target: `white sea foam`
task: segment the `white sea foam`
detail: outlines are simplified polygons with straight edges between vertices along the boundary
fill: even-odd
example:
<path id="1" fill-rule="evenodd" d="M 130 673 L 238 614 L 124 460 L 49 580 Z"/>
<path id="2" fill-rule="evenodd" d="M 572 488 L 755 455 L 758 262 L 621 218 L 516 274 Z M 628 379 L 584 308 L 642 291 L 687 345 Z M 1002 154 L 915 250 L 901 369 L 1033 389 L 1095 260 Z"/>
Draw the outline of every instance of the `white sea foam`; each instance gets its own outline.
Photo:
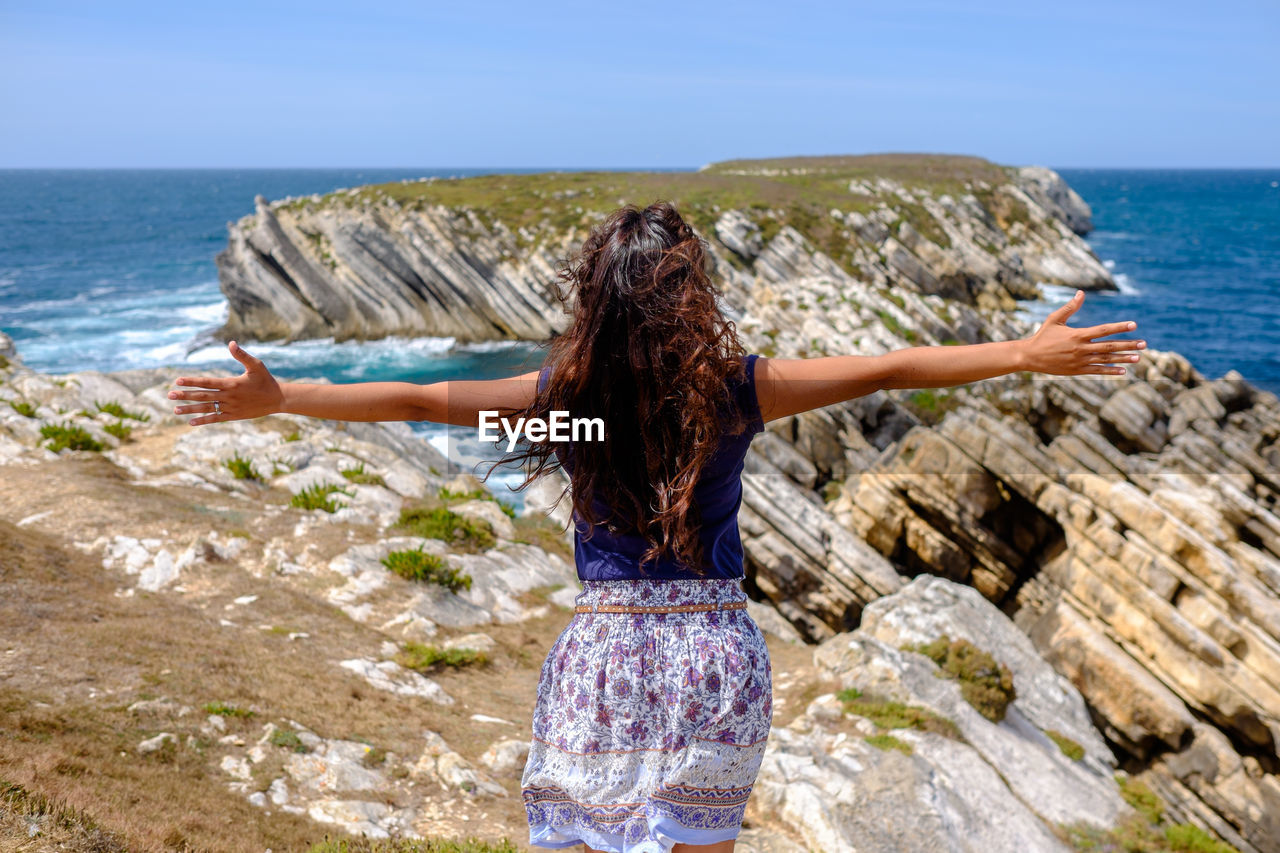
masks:
<path id="1" fill-rule="evenodd" d="M 196 321 L 210 324 L 221 323 L 227 318 L 228 304 L 224 299 L 217 302 L 201 305 L 196 305 L 180 308 L 177 313 Z"/>
<path id="2" fill-rule="evenodd" d="M 455 347 L 458 351 L 467 352 L 484 353 L 497 352 L 509 350 L 519 346 L 524 342 L 512 340 L 501 340 L 497 341 L 488 341 L 459 344 Z"/>
<path id="3" fill-rule="evenodd" d="M 1135 285 L 1131 277 L 1121 272 L 1114 277 L 1120 293 L 1126 296 L 1138 296 L 1142 295 L 1142 290 Z"/>

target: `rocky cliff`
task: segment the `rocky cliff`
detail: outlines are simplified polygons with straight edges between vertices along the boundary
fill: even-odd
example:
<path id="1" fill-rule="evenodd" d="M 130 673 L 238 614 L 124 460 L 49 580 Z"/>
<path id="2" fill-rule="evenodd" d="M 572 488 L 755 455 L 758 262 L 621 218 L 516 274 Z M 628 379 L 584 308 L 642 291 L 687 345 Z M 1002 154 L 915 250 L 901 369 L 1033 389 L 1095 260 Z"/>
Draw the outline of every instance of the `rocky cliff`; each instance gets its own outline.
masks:
<path id="1" fill-rule="evenodd" d="M 789 266 L 798 250 L 820 253 L 825 264 L 878 287 L 964 300 L 981 308 L 1013 308 L 1013 298 L 1033 295 L 1037 280 L 1085 288 L 1115 288 L 1111 277 L 1077 235 L 1089 230 L 1089 208 L 1054 172 L 1041 168 L 1006 169 L 972 157 L 886 157 L 805 158 L 783 161 L 730 161 L 692 173 L 557 173 L 406 182 L 270 202 L 258 197 L 254 214 L 229 225 L 229 244 L 216 260 L 230 315 L 221 337 L 248 339 L 325 337 L 366 339 L 392 335 L 440 335 L 467 341 L 545 338 L 563 327 L 564 317 L 549 295 L 558 262 L 593 225 L 622 202 L 671 198 L 712 243 L 731 306 L 743 303 L 755 285 L 792 278 L 800 271 Z"/>

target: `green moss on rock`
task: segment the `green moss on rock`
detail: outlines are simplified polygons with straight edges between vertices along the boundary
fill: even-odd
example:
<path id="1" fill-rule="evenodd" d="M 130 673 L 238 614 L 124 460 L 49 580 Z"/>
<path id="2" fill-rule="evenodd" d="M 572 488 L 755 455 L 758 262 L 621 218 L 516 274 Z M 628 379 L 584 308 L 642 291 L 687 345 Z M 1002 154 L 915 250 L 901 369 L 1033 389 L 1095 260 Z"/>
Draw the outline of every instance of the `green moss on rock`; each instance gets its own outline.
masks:
<path id="1" fill-rule="evenodd" d="M 997 723 L 1004 718 L 1007 707 L 1017 698 L 1012 675 L 1007 666 L 995 660 L 993 656 L 965 639 L 951 640 L 947 634 L 930 643 L 906 646 L 906 650 L 921 653 L 933 660 L 939 667 L 942 674 L 958 681 L 964 698 L 987 719 Z"/>

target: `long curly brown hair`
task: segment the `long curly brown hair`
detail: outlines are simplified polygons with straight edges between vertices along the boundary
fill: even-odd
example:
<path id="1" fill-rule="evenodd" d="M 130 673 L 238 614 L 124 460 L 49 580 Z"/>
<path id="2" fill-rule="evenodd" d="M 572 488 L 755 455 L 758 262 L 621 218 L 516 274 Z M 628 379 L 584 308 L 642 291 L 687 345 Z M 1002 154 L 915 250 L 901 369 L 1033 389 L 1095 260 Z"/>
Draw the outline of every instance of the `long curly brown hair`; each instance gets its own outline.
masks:
<path id="1" fill-rule="evenodd" d="M 708 246 L 669 202 L 658 201 L 642 209 L 632 204 L 619 209 L 590 231 L 579 252 L 564 260 L 553 291 L 566 310 L 572 301 L 572 321 L 566 331 L 551 341 L 545 364 L 551 367 L 550 377 L 528 408 L 511 416 L 547 418 L 550 411 L 568 411 L 571 417 L 598 417 L 604 420 L 604 441 L 576 442 L 567 448 L 571 481 L 555 505 L 571 490 L 574 515 L 591 528 L 583 533 L 588 539 L 601 524 L 612 534 L 639 533 L 649 544 L 640 566 L 668 557 L 697 574 L 704 573 L 699 511 L 694 491 L 704 467 L 724 434 L 740 434 L 746 422 L 730 401 L 729 378 L 743 379 L 743 348 L 734 324 L 723 315 L 708 270 Z M 555 443 L 527 441 L 497 463 L 529 465 L 521 489 L 556 468 Z"/>

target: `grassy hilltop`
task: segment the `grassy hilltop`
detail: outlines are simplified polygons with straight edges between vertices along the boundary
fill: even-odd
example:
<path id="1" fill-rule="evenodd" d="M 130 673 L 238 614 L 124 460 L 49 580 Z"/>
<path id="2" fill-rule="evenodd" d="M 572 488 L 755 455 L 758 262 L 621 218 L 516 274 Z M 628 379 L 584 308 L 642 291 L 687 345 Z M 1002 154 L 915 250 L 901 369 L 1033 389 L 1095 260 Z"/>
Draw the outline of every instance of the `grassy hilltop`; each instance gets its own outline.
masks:
<path id="1" fill-rule="evenodd" d="M 672 200 L 696 229 L 708 234 L 722 211 L 740 210 L 759 225 L 767 241 L 784 223 L 794 226 L 840 262 L 848 239 L 837 234 L 840 225 L 829 217 L 831 209 L 866 213 L 888 204 L 921 233 L 938 241 L 946 238 L 930 214 L 922 206 L 876 187 L 881 178 L 933 196 L 971 194 L 998 219 L 1026 221 L 1025 214 L 994 203 L 992 188 L 1011 181 L 1014 170 L 977 157 L 929 154 L 880 154 L 856 156 L 822 156 L 723 161 L 694 172 L 595 171 L 507 174 L 375 184 L 319 196 L 319 205 L 352 205 L 392 201 L 409 210 L 435 206 L 473 209 L 488 227 L 499 221 L 517 234 L 524 246 L 543 233 L 561 233 L 596 222 L 623 204 L 634 203 L 644 206 L 656 200 Z M 316 197 L 300 197 L 280 203 L 286 210 L 316 206 Z"/>

